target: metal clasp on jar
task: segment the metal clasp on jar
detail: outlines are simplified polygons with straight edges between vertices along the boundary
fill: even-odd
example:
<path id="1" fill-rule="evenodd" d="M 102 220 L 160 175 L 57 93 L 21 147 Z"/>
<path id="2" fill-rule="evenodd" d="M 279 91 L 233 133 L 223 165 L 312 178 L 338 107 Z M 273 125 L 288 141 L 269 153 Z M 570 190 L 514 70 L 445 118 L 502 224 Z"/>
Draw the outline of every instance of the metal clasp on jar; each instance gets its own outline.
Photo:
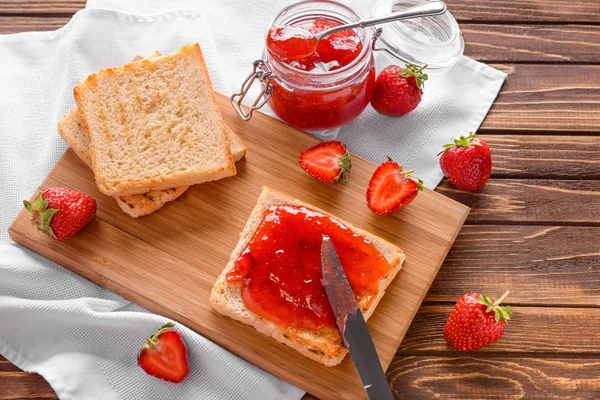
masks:
<path id="1" fill-rule="evenodd" d="M 247 121 L 251 119 L 253 111 L 259 109 L 265 105 L 271 96 L 274 87 L 270 80 L 277 78 L 271 72 L 264 60 L 260 59 L 253 62 L 253 71 L 243 82 L 239 93 L 234 93 L 230 98 L 231 103 L 236 111 L 241 116 L 243 120 Z M 241 103 L 256 79 L 262 84 L 262 90 L 246 113 Z"/>
<path id="2" fill-rule="evenodd" d="M 383 28 L 377 28 L 374 33 L 372 37 L 372 51 L 375 52 L 380 52 L 380 51 L 384 52 L 388 54 L 394 58 L 404 63 L 408 63 L 408 61 L 400 57 L 386 48 L 382 47 L 383 48 L 377 48 L 376 45 L 379 38 L 383 32 Z"/>

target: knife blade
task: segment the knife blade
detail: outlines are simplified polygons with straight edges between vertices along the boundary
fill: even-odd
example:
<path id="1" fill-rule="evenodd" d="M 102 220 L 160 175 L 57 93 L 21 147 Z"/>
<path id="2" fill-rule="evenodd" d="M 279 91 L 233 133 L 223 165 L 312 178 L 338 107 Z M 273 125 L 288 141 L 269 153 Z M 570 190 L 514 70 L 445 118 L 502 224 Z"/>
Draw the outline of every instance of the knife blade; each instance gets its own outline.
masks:
<path id="1" fill-rule="evenodd" d="M 326 290 L 344 343 L 348 348 L 365 390 L 370 400 L 393 400 L 394 398 L 384 373 L 368 328 L 356 301 L 344 270 L 329 236 L 324 235 L 322 241 L 321 255 L 322 271 L 322 283 Z"/>

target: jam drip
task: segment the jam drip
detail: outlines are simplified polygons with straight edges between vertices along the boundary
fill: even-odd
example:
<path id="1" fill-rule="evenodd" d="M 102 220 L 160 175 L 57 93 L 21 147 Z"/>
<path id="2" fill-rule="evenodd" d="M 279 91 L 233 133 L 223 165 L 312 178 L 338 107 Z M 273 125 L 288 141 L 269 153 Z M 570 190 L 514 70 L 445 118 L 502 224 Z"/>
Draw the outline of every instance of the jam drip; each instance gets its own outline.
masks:
<path id="1" fill-rule="evenodd" d="M 283 326 L 316 330 L 326 327 L 336 327 L 336 322 L 326 292 L 321 282 L 321 266 L 320 253 L 323 235 L 330 236 L 357 300 L 366 300 L 367 307 L 378 294 L 378 282 L 390 272 L 391 266 L 373 245 L 362 236 L 351 231 L 337 220 L 322 213 L 305 207 L 285 206 L 275 206 L 266 210 L 262 222 L 248 246 L 235 261 L 235 266 L 227 275 L 227 282 L 241 284 L 243 300 L 249 310 L 266 319 Z"/>

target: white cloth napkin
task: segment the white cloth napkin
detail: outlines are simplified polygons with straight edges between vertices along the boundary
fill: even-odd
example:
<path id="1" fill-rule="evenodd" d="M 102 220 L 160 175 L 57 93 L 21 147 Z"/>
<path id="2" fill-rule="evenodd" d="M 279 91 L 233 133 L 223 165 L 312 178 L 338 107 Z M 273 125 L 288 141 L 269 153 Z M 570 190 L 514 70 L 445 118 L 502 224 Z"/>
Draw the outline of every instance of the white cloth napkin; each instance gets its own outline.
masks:
<path id="1" fill-rule="evenodd" d="M 442 74 L 430 74 L 430 79 L 426 83 L 422 102 L 414 112 L 399 118 L 382 117 L 369 106 L 355 121 L 342 128 L 312 133 L 323 139 L 338 138 L 348 145 L 352 152 L 375 163 L 381 163 L 389 155 L 408 169 L 416 170 L 414 175 L 422 179 L 426 187 L 434 189 L 443 177 L 437 156 L 443 145 L 450 142 L 451 138 L 477 131 L 498 93 L 506 77 L 505 73 L 463 56 L 452 69 Z M 251 71 L 251 62 L 261 57 L 264 49 L 264 38 L 274 16 L 284 7 L 296 2 L 292 0 L 202 0 L 202 9 L 207 13 L 219 52 L 224 61 L 224 72 L 231 91 L 239 91 L 241 84 Z M 195 0 L 173 0 L 169 1 L 151 0 L 124 1 L 119 0 L 88 0 L 88 7 L 99 7 L 116 8 L 132 12 L 154 12 L 196 4 Z M 351 7 L 364 17 L 370 16 L 375 0 L 346 0 L 342 3 Z M 246 102 L 251 102 L 259 92 L 256 84 L 246 97 Z M 384 58 L 377 57 L 378 71 L 385 66 Z M 267 106 L 262 111 L 272 115 Z"/>
<path id="2" fill-rule="evenodd" d="M 0 353 L 23 370 L 39 373 L 48 381 L 61 399 L 299 399 L 303 391 L 246 362 L 183 326 L 178 325 L 188 345 L 191 368 L 189 377 L 181 384 L 168 383 L 146 375 L 137 365 L 136 356 L 146 337 L 168 321 L 139 307 L 24 248 L 9 242 L 7 228 L 22 206 L 22 200 L 30 196 L 67 147 L 56 132 L 57 121 L 74 106 L 72 90 L 76 81 L 99 69 L 128 62 L 135 54 L 146 55 L 157 49 L 166 54 L 196 40 L 201 44 L 216 90 L 228 91 L 206 18 L 198 10 L 178 11 L 152 16 L 141 16 L 98 9 L 88 9 L 78 13 L 67 26 L 55 32 L 33 33 L 0 36 L 0 183 L 0 194 Z"/>

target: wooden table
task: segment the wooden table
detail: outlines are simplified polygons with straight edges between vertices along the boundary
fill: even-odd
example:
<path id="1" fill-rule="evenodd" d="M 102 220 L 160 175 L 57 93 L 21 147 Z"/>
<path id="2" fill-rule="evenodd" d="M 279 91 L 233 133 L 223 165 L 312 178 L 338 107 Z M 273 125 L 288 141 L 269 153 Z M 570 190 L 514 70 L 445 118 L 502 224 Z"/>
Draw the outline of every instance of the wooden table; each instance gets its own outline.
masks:
<path id="1" fill-rule="evenodd" d="M 406 399 L 457 398 L 463 399 L 504 398 L 546 399 L 555 398 L 600 399 L 600 0 L 447 0 L 450 9 L 461 25 L 466 41 L 466 55 L 509 73 L 506 83 L 479 132 L 492 148 L 494 165 L 492 177 L 481 193 L 461 193 L 445 181 L 435 190 L 472 207 L 471 213 L 388 371 L 388 377 L 397 397 Z M 452 351 L 443 340 L 443 326 L 454 303 L 464 292 L 473 291 L 499 295 L 510 288 L 514 316 L 503 339 L 479 352 L 463 354 Z M 84 7 L 84 0 L 0 0 L 0 33 L 56 29 L 66 24 L 73 13 Z M 0 356 L 0 399 L 56 399 L 54 392 L 40 376 L 23 372 Z"/>

